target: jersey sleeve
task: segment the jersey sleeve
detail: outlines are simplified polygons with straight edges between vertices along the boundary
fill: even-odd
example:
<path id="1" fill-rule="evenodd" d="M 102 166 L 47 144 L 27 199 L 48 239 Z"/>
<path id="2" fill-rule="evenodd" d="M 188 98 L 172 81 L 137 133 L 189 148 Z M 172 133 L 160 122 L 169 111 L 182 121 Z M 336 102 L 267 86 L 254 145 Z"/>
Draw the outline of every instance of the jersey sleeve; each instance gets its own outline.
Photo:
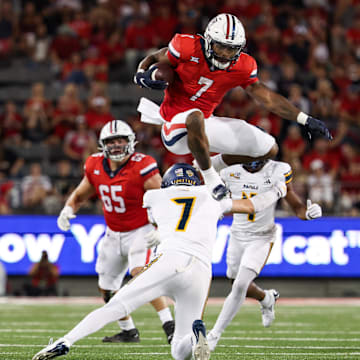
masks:
<path id="1" fill-rule="evenodd" d="M 170 42 L 168 46 L 167 56 L 170 61 L 175 68 L 179 63 L 191 57 L 190 56 L 192 46 L 190 45 L 194 43 L 195 37 L 194 35 L 180 34 L 175 34 L 175 35 Z"/>
<path id="2" fill-rule="evenodd" d="M 258 75 L 257 64 L 254 58 L 249 55 L 245 54 L 244 55 L 246 56 L 242 65 L 245 75 L 241 80 L 240 86 L 245 89 L 248 86 L 258 81 Z"/>
<path id="3" fill-rule="evenodd" d="M 291 166 L 289 164 L 282 162 L 280 162 L 277 171 L 277 178 L 283 181 L 287 184 L 291 182 L 293 178 L 293 174 Z"/>
<path id="4" fill-rule="evenodd" d="M 91 156 L 89 156 L 86 160 L 84 166 L 84 177 L 85 175 L 91 184 L 92 182 L 92 177 L 91 175 L 93 171 L 94 163 L 94 158 Z"/>
<path id="5" fill-rule="evenodd" d="M 144 182 L 148 179 L 155 175 L 159 173 L 159 171 L 157 163 L 155 159 L 150 156 L 146 155 L 140 162 L 139 167 L 139 172 Z"/>

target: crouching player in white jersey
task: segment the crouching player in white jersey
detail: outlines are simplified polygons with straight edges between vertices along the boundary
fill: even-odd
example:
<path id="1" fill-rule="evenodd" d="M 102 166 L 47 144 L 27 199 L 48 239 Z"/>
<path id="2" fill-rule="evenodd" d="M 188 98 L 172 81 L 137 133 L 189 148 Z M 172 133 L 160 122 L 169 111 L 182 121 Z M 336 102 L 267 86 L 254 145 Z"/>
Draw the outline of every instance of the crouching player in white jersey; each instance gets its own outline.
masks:
<path id="1" fill-rule="evenodd" d="M 269 327 L 275 318 L 274 304 L 279 295 L 276 290 L 261 290 L 253 281 L 259 274 L 268 259 L 276 236 L 275 215 L 276 202 L 272 205 L 254 215 L 234 214 L 230 238 L 227 251 L 227 275 L 230 279 L 234 279 L 231 292 L 227 297 L 215 325 L 208 335 L 209 348 L 213 352 L 222 333 L 234 317 L 244 301 L 246 296 L 257 299 L 261 305 L 263 326 Z M 304 205 L 292 187 L 292 170 L 289 164 L 282 162 L 270 160 L 261 160 L 242 165 L 236 165 L 225 168 L 220 172 L 221 177 L 230 190 L 234 199 L 254 199 L 272 188 L 272 184 L 282 181 L 286 183 L 287 189 L 287 194 L 285 198 L 297 217 L 304 220 L 311 220 L 322 216 L 321 207 L 317 204 L 311 204 L 310 200 Z"/>
<path id="2" fill-rule="evenodd" d="M 286 195 L 286 186 L 283 181 L 268 187 L 268 191 L 251 199 L 232 200 L 228 198 L 217 201 L 212 198 L 205 185 L 200 186 L 200 180 L 194 168 L 187 164 L 175 164 L 165 174 L 162 181 L 162 189 L 148 190 L 144 196 L 144 205 L 148 210 L 149 220 L 158 225 L 158 232 L 150 232 L 149 241 L 161 239 L 160 255 L 147 266 L 145 270 L 118 291 L 107 304 L 89 314 L 74 328 L 62 338 L 49 345 L 34 356 L 33 360 L 50 359 L 68 353 L 70 346 L 79 340 L 99 330 L 107 324 L 130 313 L 142 305 L 162 295 L 167 295 L 175 301 L 175 331 L 171 347 L 172 358 L 179 360 L 188 359 L 193 355 L 196 360 L 207 360 L 211 355 L 207 344 L 205 327 L 201 319 L 206 302 L 212 276 L 211 259 L 213 246 L 216 238 L 217 222 L 223 213 L 232 212 L 253 214 L 261 211 Z"/>

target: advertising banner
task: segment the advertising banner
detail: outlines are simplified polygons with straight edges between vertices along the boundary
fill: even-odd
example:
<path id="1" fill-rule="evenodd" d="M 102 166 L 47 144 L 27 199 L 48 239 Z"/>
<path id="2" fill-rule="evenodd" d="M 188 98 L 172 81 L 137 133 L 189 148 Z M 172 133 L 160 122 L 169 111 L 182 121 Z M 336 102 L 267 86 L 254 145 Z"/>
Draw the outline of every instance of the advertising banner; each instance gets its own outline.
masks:
<path id="1" fill-rule="evenodd" d="M 277 238 L 267 264 L 262 271 L 261 276 L 275 277 L 360 277 L 360 219 L 354 218 L 324 218 L 312 221 L 303 221 L 296 218 L 282 218 L 276 220 L 277 228 Z M 61 275 L 95 275 L 95 263 L 97 255 L 97 246 L 104 234 L 105 228 L 104 219 L 100 216 L 79 216 L 72 223 L 70 231 L 64 233 L 58 229 L 56 223 L 56 217 L 50 216 L 0 216 L 0 261 L 4 264 L 8 275 L 23 275 L 27 274 L 33 262 L 39 261 L 43 250 L 47 250 L 50 261 L 56 263 L 59 267 Z M 217 239 L 213 254 L 213 270 L 214 276 L 226 276 L 226 250 L 232 217 L 224 217 L 218 224 Z"/>

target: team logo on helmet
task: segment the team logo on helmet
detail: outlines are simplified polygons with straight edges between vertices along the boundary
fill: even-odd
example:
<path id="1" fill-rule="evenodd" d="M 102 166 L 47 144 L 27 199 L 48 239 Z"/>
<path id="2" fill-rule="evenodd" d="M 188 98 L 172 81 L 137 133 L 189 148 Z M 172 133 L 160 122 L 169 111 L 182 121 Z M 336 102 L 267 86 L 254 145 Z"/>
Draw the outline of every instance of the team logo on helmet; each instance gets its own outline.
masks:
<path id="1" fill-rule="evenodd" d="M 164 188 L 175 185 L 184 185 L 193 186 L 201 185 L 201 181 L 195 169 L 191 165 L 184 163 L 178 163 L 169 168 L 164 175 L 162 182 L 161 187 Z"/>

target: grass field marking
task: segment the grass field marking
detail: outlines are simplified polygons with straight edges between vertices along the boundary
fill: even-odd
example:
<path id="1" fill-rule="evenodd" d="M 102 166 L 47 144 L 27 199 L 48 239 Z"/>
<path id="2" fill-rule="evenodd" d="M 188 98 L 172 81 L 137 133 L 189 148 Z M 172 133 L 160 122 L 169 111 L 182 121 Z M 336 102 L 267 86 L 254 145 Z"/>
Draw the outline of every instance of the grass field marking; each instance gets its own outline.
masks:
<path id="1" fill-rule="evenodd" d="M 120 348 L 151 348 L 155 347 L 157 348 L 161 347 L 162 348 L 166 348 L 170 349 L 170 345 L 168 344 L 137 344 L 139 343 L 132 344 L 122 343 Z M 103 348 L 112 349 L 120 347 L 118 343 L 109 343 L 107 344 L 97 344 L 81 345 L 75 344 L 77 345 L 72 345 L 72 348 Z M 46 346 L 49 344 L 0 344 L 0 347 L 32 347 L 30 348 L 37 347 Z"/>
<path id="2" fill-rule="evenodd" d="M 338 334 L 343 336 L 350 335 L 360 335 L 360 331 L 347 331 L 345 335 L 343 331 L 329 330 L 274 330 L 276 323 L 272 329 L 256 330 L 243 330 L 231 329 L 227 330 L 227 332 L 231 331 L 232 333 L 241 334 L 270 334 L 268 335 L 277 334 L 320 334 L 324 334 L 322 335 L 331 334 L 331 335 Z M 0 329 L 0 333 L 19 332 L 37 332 L 41 333 L 43 332 L 47 333 L 58 332 L 65 332 L 70 329 L 58 329 L 40 328 L 34 329 L 22 328 L 12 329 L 6 328 Z M 163 332 L 161 329 L 157 330 L 148 329 L 144 329 L 143 332 L 148 333 L 162 334 Z M 105 329 L 104 331 L 111 331 L 111 329 Z M 53 322 L 48 323 L 53 325 Z M 45 325 L 42 322 L 41 325 Z"/>
<path id="3" fill-rule="evenodd" d="M 269 352 L 263 353 L 259 352 L 255 353 L 243 352 L 237 352 L 232 355 L 258 356 L 266 356 L 270 355 L 275 356 L 317 356 L 327 358 L 331 356 L 337 357 L 342 356 L 356 356 L 360 355 L 360 352 L 353 352 L 347 353 L 343 352 L 339 353 L 324 353 L 326 354 L 318 353 L 308 353 L 310 352 L 302 353 L 292 353 L 280 352 L 282 353 Z M 217 352 L 213 354 L 219 355 L 230 356 L 228 355 L 230 354 L 226 353 Z"/>
<path id="4" fill-rule="evenodd" d="M 341 338 L 343 339 L 335 338 L 310 338 L 306 337 L 302 338 L 284 337 L 279 338 L 279 337 L 275 338 L 267 337 L 234 337 L 224 336 L 220 338 L 224 341 L 270 341 L 274 342 L 279 341 L 300 341 L 298 342 L 305 341 L 312 341 L 329 342 L 327 341 L 336 342 L 360 342 L 360 338 Z M 26 335 L 22 334 L 20 335 L 16 335 L 12 338 L 37 339 L 42 339 L 46 336 L 42 335 Z M 141 341 L 162 341 L 165 339 L 162 337 L 141 337 Z M 104 337 L 89 336 L 85 338 L 88 340 L 96 340 L 100 341 Z"/>
<path id="5" fill-rule="evenodd" d="M 0 297 L 0 304 L 14 305 L 12 304 L 31 305 L 47 304 L 52 305 L 56 304 L 73 305 L 103 305 L 103 301 L 101 297 L 96 296 L 90 297 L 12 297 Z M 360 306 L 360 298 L 293 298 L 285 298 L 281 297 L 276 304 L 292 306 L 316 306 L 347 305 Z M 208 299 L 208 305 L 223 305 L 225 298 L 223 297 L 218 298 L 212 297 Z M 251 299 L 246 299 L 246 300 L 243 306 L 258 306 L 258 301 Z M 168 303 L 173 304 L 170 298 Z"/>
<path id="6" fill-rule="evenodd" d="M 255 348 L 267 348 L 272 349 L 270 348 L 283 349 L 317 349 L 321 350 L 340 349 L 359 349 L 360 351 L 360 346 L 292 346 L 286 345 L 288 346 L 278 345 L 273 346 L 269 345 L 223 345 L 221 346 L 228 347 L 234 347 Z"/>
<path id="7" fill-rule="evenodd" d="M 275 330 L 272 328 L 276 328 L 276 323 L 271 329 L 255 330 L 243 330 L 231 329 L 231 332 L 238 334 L 250 334 L 248 333 L 255 334 L 337 334 L 344 335 L 344 332 L 341 330 L 290 330 L 292 329 L 286 330 Z M 345 335 L 351 334 L 354 335 L 360 335 L 360 331 L 347 331 Z"/>
<path id="8" fill-rule="evenodd" d="M 216 348 L 243 348 L 266 349 L 273 349 L 271 348 L 280 349 L 309 349 L 314 350 L 316 349 L 321 350 L 344 349 L 349 349 L 360 350 L 360 346 L 287 346 L 255 345 L 222 345 L 218 344 Z M 148 348 L 157 347 L 166 348 L 170 349 L 170 345 L 166 344 L 121 344 L 121 348 Z M 77 345 L 73 345 L 72 348 L 102 348 L 113 349 L 119 347 L 119 345 L 115 343 L 113 344 L 105 344 Z M 37 344 L 0 344 L 0 347 L 26 347 L 31 348 L 45 346 L 47 345 Z"/>
<path id="9" fill-rule="evenodd" d="M 346 338 L 342 339 L 334 338 L 308 338 L 310 337 L 305 338 L 284 337 L 275 337 L 277 338 L 269 337 L 221 337 L 222 340 L 228 340 L 245 341 L 243 340 L 250 341 L 275 341 L 273 342 L 280 341 L 320 341 L 325 342 L 329 341 L 334 342 L 359 342 L 360 344 L 360 338 L 356 338 L 350 339 Z"/>
<path id="10" fill-rule="evenodd" d="M 264 353 L 260 352 L 255 353 L 243 352 L 237 352 L 232 355 L 253 356 L 251 357 L 260 356 L 266 356 L 270 355 L 275 356 L 294 356 L 292 357 L 301 356 L 317 356 L 323 358 L 343 356 L 359 356 L 360 352 L 356 352 L 344 353 L 345 352 L 337 353 L 327 353 L 323 354 L 319 353 L 296 353 L 280 352 L 282 353 L 276 352 L 268 352 Z M 133 352 L 129 352 L 127 353 L 122 353 L 121 355 L 129 356 L 134 355 L 160 355 L 160 356 L 164 355 L 168 356 L 170 353 L 150 352 L 145 353 Z M 24 355 L 24 352 L 0 352 L 0 355 Z M 213 356 L 224 356 L 228 357 L 230 353 L 216 352 Z M 81 355 L 84 356 L 89 356 L 94 354 L 92 353 L 82 352 Z"/>

